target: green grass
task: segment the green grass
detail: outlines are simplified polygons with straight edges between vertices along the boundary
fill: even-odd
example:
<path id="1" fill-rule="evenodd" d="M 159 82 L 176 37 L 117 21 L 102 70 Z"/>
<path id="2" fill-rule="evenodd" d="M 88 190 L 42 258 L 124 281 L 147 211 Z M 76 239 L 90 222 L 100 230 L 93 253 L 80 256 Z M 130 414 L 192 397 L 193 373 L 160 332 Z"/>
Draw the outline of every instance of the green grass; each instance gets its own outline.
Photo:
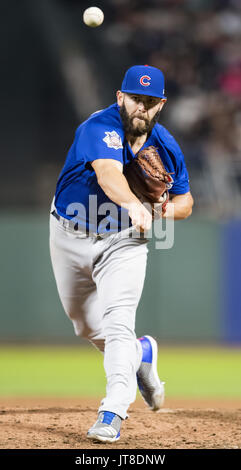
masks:
<path id="1" fill-rule="evenodd" d="M 0 347 L 0 396 L 57 396 L 61 397 L 76 396 L 84 396 L 101 397 L 105 395 L 105 375 L 103 367 L 103 356 L 97 350 L 80 347 L 24 347 Z M 180 347 L 159 348 L 159 372 L 161 379 L 166 382 L 166 394 L 170 397 L 206 397 L 241 398 L 241 349 L 190 347 L 186 348 Z"/>

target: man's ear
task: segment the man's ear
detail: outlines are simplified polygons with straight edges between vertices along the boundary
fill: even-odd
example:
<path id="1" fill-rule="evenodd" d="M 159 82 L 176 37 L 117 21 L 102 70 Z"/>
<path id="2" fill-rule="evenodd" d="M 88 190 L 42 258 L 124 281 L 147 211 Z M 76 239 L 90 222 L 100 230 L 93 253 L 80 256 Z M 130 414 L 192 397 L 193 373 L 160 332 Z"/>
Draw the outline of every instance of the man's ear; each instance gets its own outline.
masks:
<path id="1" fill-rule="evenodd" d="M 167 100 L 165 99 L 161 99 L 159 110 L 160 112 L 163 107 Z"/>
<path id="2" fill-rule="evenodd" d="M 118 90 L 116 93 L 117 100 L 117 104 L 120 106 L 122 106 L 124 99 L 124 93 L 122 91 Z"/>

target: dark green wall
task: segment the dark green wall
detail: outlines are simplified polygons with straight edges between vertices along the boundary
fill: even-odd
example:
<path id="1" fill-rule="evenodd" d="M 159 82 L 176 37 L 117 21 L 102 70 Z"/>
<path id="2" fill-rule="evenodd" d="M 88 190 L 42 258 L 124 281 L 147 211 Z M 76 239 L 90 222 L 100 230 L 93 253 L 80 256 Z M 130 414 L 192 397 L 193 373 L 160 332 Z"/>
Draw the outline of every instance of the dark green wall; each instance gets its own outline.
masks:
<path id="1" fill-rule="evenodd" d="M 193 218 L 175 223 L 175 244 L 171 250 L 154 250 L 154 241 L 149 241 L 149 256 L 145 287 L 137 313 L 137 335 L 151 334 L 164 341 L 178 341 L 182 342 L 219 340 L 220 334 L 220 323 L 218 307 L 219 247 L 219 226 L 213 222 Z M 64 313 L 58 297 L 49 257 L 48 240 L 48 216 L 41 214 L 21 214 L 9 216 L 1 214 L 0 246 L 1 251 L 0 292 L 0 337 L 2 341 L 13 340 L 79 341 L 74 335 L 72 325 Z"/>
<path id="2" fill-rule="evenodd" d="M 159 338 L 165 340 L 189 341 L 194 340 L 217 340 L 220 336 L 220 322 L 218 309 L 219 265 L 219 227 L 213 222 L 192 219 L 175 222 L 175 240 L 173 248 L 169 250 L 154 250 L 154 240 L 150 244 L 150 252 L 145 287 L 139 308 L 142 321 L 136 330 L 149 330 Z"/>

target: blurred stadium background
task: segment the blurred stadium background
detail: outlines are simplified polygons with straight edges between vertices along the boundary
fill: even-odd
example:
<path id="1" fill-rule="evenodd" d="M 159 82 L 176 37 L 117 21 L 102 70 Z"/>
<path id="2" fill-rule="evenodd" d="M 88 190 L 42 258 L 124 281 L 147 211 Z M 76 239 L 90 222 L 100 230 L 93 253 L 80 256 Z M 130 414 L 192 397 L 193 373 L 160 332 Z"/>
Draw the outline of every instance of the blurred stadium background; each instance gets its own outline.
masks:
<path id="1" fill-rule="evenodd" d="M 3 0 L 0 31 L 2 52 L 1 85 L 1 162 L 0 185 L 1 218 L 0 327 L 2 378 L 1 394 L 24 393 L 24 387 L 18 389 L 16 383 L 28 363 L 33 375 L 32 388 L 41 367 L 37 361 L 32 365 L 25 345 L 71 345 L 73 361 L 79 356 L 79 371 L 82 363 L 76 347 L 83 342 L 74 336 L 72 325 L 65 315 L 59 301 L 49 259 L 48 242 L 48 213 L 56 182 L 76 128 L 89 114 L 114 102 L 125 71 L 130 65 L 147 63 L 163 69 L 166 79 L 167 104 L 162 112 L 160 121 L 177 139 L 185 155 L 195 202 L 193 217 L 175 224 L 175 246 L 169 251 L 155 251 L 150 241 L 150 253 L 145 287 L 137 315 L 137 334 L 152 333 L 162 346 L 169 345 L 164 359 L 178 382 L 177 359 L 180 353 L 179 344 L 191 349 L 184 352 L 182 370 L 193 346 L 202 346 L 196 352 L 196 358 L 207 358 L 202 370 L 207 374 L 207 363 L 213 364 L 209 372 L 219 369 L 216 389 L 228 372 L 233 378 L 233 394 L 241 396 L 241 385 L 237 375 L 241 354 L 241 128 L 241 0 L 111 0 L 93 2 L 105 12 L 105 22 L 100 28 L 90 29 L 81 22 L 84 9 L 94 4 L 81 0 Z M 211 359 L 214 346 L 227 353 L 226 359 L 218 352 L 219 364 L 216 368 Z M 52 365 L 49 375 L 69 364 L 58 351 L 59 369 Z M 197 363 L 193 358 L 192 369 L 194 375 Z M 46 368 L 50 358 L 43 359 Z M 41 385 L 34 393 L 42 393 Z M 204 355 L 203 344 L 209 348 Z M 72 363 L 74 376 L 76 369 Z M 15 345 L 21 345 L 21 351 Z"/>

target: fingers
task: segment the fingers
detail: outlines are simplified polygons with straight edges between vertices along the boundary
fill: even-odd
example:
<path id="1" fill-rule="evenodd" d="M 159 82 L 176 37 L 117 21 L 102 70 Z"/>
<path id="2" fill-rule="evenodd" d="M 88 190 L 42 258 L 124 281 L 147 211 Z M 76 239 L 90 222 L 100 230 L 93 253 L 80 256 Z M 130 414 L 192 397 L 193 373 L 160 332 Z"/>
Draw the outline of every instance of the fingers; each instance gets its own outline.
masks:
<path id="1" fill-rule="evenodd" d="M 136 230 L 142 232 L 148 231 L 151 227 L 152 218 L 151 217 L 151 221 L 145 219 L 140 221 L 138 220 L 132 220 L 132 223 Z"/>
<path id="2" fill-rule="evenodd" d="M 148 210 L 141 204 L 135 204 L 130 208 L 129 213 L 129 215 L 132 221 L 133 226 L 139 231 L 143 232 L 147 231 L 151 228 L 152 220 L 152 216 Z"/>

